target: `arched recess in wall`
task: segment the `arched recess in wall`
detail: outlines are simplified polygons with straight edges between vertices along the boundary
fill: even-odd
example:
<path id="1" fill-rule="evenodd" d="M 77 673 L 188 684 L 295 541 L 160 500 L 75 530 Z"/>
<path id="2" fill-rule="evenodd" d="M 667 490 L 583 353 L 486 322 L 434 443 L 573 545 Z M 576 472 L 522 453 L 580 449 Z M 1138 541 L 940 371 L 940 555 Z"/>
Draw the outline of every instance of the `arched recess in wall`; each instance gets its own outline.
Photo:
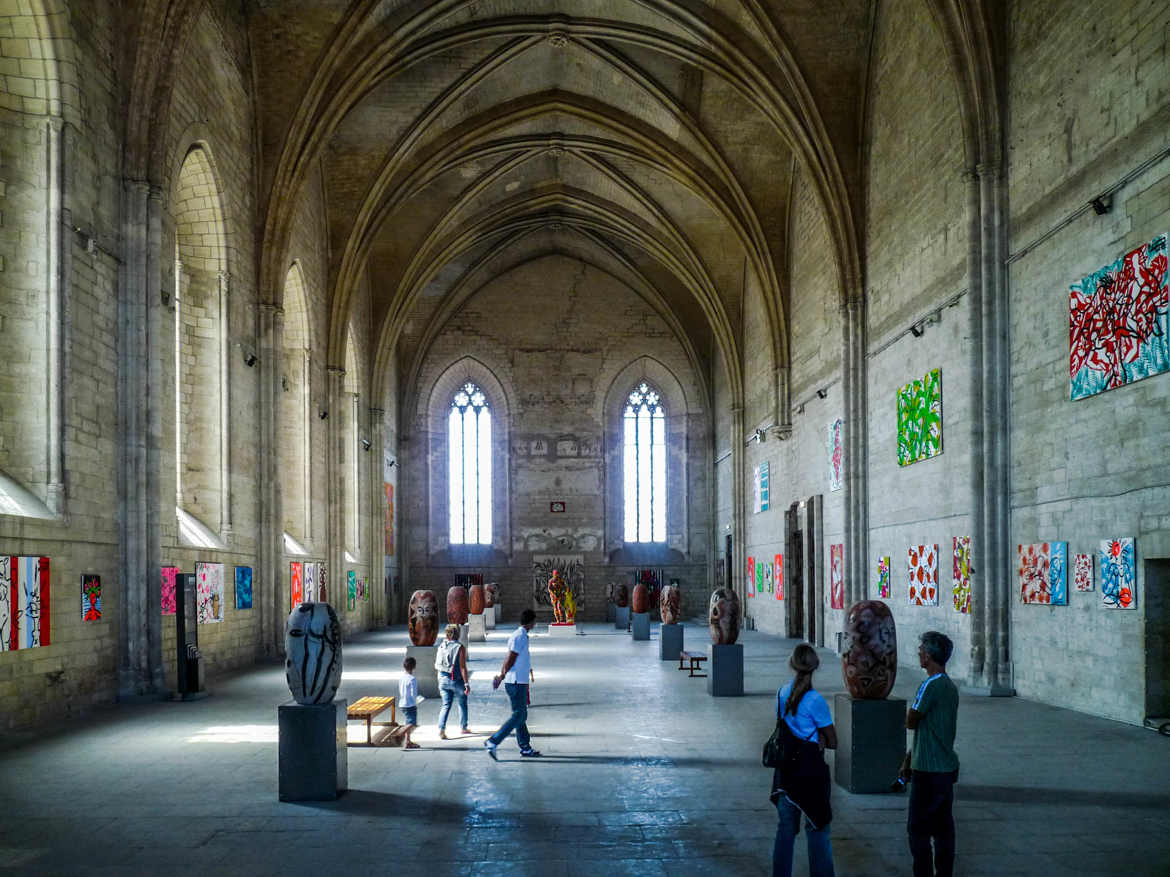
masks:
<path id="1" fill-rule="evenodd" d="M 284 327 L 281 357 L 281 392 L 278 405 L 278 427 L 282 480 L 283 530 L 300 544 L 311 547 L 313 536 L 312 505 L 312 427 L 314 419 L 312 408 L 311 354 L 312 342 L 304 274 L 299 261 L 293 263 L 286 276 L 283 294 Z"/>
<path id="2" fill-rule="evenodd" d="M 363 536 L 361 522 L 361 514 L 363 477 L 361 443 L 363 426 L 361 390 L 363 383 L 358 364 L 360 360 L 355 333 L 351 322 L 347 332 L 345 376 L 343 401 L 345 410 L 342 431 L 342 451 L 339 458 L 344 466 L 344 525 L 346 558 L 347 562 L 357 562 L 362 558 Z"/>
<path id="3" fill-rule="evenodd" d="M 227 407 L 228 295 L 228 273 L 226 235 L 221 196 L 211 155 L 206 145 L 199 142 L 187 151 L 174 186 L 171 212 L 175 230 L 174 313 L 174 455 L 176 504 L 180 521 L 180 539 L 186 543 L 209 548 L 225 548 L 231 527 L 229 480 L 230 462 Z"/>
<path id="4" fill-rule="evenodd" d="M 605 505 L 605 546 L 612 562 L 644 562 L 682 560 L 689 550 L 689 497 L 688 460 L 690 409 L 682 383 L 673 371 L 654 357 L 641 356 L 620 370 L 611 381 L 605 394 L 603 411 L 606 500 Z M 630 393 L 644 383 L 656 390 L 665 409 L 666 467 L 666 543 L 633 544 L 625 542 L 624 449 L 624 416 Z"/>
<path id="5" fill-rule="evenodd" d="M 509 471 L 511 406 L 509 394 L 495 372 L 479 359 L 465 355 L 443 368 L 427 393 L 420 393 L 417 421 L 424 423 L 424 450 L 416 460 L 425 466 L 425 478 L 419 489 L 425 490 L 428 528 L 427 541 L 430 556 L 444 551 L 469 561 L 509 553 L 511 540 Z M 490 446 L 492 531 L 489 545 L 452 545 L 450 529 L 449 419 L 455 394 L 467 383 L 475 384 L 483 393 L 490 408 L 492 429 Z"/>
<path id="6" fill-rule="evenodd" d="M 49 519 L 64 513 L 64 297 L 68 291 L 73 235 L 62 231 L 72 225 L 64 168 L 67 145 L 78 122 L 79 98 L 66 3 L 33 1 L 11 6 L 10 14 L 0 14 L 0 31 L 10 38 L 0 41 L 0 106 L 0 151 L 3 155 L 4 206 L 3 223 L 6 233 L 0 241 L 0 270 L 5 271 L 0 290 L 0 320 L 6 347 L 20 355 L 0 357 L 0 386 L 14 389 L 0 393 L 0 515 Z M 113 260 L 87 233 L 91 258 Z"/>

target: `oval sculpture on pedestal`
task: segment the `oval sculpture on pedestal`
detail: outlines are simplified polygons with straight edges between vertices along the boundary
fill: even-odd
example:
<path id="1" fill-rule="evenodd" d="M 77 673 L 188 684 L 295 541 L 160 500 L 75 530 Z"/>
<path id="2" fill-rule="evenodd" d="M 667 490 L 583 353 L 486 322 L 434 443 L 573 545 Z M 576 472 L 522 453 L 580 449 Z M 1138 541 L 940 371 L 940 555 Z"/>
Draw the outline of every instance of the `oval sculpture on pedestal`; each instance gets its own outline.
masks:
<path id="1" fill-rule="evenodd" d="M 729 645 L 736 643 L 740 627 L 740 602 L 734 590 L 727 588 L 720 588 L 712 593 L 709 606 L 709 626 L 712 643 L 718 645 Z"/>
<path id="2" fill-rule="evenodd" d="M 326 602 L 306 602 L 293 609 L 286 622 L 285 637 L 286 661 L 286 678 L 292 695 L 299 704 L 324 704 L 332 701 L 340 683 L 342 670 L 342 644 L 340 623 L 333 608 Z"/>
<path id="3" fill-rule="evenodd" d="M 499 587 L 497 583 L 489 583 L 484 585 L 485 605 L 486 608 L 491 608 L 495 606 L 498 598 L 498 589 Z"/>
<path id="4" fill-rule="evenodd" d="M 467 588 L 457 585 L 450 588 L 447 595 L 446 612 L 447 622 L 461 625 L 467 623 L 469 613 Z"/>
<path id="5" fill-rule="evenodd" d="M 627 585 L 623 584 L 618 584 L 614 586 L 614 601 L 617 606 L 623 608 L 629 606 L 629 590 Z"/>
<path id="6" fill-rule="evenodd" d="M 660 611 L 662 624 L 677 624 L 680 615 L 681 593 L 678 585 L 670 585 L 663 589 L 660 595 Z"/>
<path id="7" fill-rule="evenodd" d="M 471 615 L 482 615 L 485 607 L 485 585 L 475 584 L 469 588 L 469 609 Z"/>
<path id="8" fill-rule="evenodd" d="M 634 586 L 632 597 L 632 612 L 636 614 L 645 613 L 649 612 L 650 606 L 649 590 L 644 583 L 639 583 Z"/>
<path id="9" fill-rule="evenodd" d="M 434 644 L 437 637 L 438 627 L 437 598 L 434 592 L 429 590 L 417 590 L 412 594 L 409 604 L 408 629 L 410 639 L 413 645 L 420 646 L 430 646 Z"/>
<path id="10" fill-rule="evenodd" d="M 895 620 L 888 606 L 883 601 L 867 600 L 852 605 L 846 614 L 842 646 L 842 671 L 845 684 L 852 698 L 876 700 L 885 699 L 893 688 L 897 670 L 897 650 Z"/>

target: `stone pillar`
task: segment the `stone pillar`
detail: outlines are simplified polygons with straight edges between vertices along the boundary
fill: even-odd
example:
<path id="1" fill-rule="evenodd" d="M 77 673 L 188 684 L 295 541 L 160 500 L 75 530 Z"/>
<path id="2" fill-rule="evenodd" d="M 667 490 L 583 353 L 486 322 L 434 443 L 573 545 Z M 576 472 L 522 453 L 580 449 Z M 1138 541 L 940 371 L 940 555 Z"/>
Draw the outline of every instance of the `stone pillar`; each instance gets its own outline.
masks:
<path id="1" fill-rule="evenodd" d="M 229 297 L 230 293 L 230 276 L 226 270 L 221 270 L 217 272 L 218 288 L 218 312 L 220 332 L 219 370 L 220 392 L 220 426 L 219 430 L 220 442 L 219 454 L 220 460 L 219 484 L 220 503 L 219 516 L 221 537 L 230 549 L 232 534 L 231 486 L 231 441 L 230 437 L 231 415 L 231 367 L 230 360 L 231 342 Z"/>
<path id="2" fill-rule="evenodd" d="M 260 505 L 257 539 L 256 591 L 262 616 L 262 653 L 266 656 L 281 656 L 284 646 L 284 626 L 288 614 L 281 598 L 283 557 L 283 499 L 278 417 L 283 339 L 283 310 L 275 304 L 263 303 L 259 306 L 259 356 L 260 378 L 259 401 L 259 441 L 260 445 L 258 483 Z"/>
<path id="3" fill-rule="evenodd" d="M 65 291 L 70 288 L 72 268 L 71 234 L 62 234 L 62 229 L 72 229 L 71 211 L 63 206 L 65 199 L 64 159 L 66 147 L 66 132 L 74 130 L 55 115 L 46 120 L 47 134 L 47 286 L 48 322 L 47 345 L 47 380 L 46 504 L 57 516 L 65 513 L 63 429 L 64 420 L 63 317 L 65 310 Z"/>
<path id="4" fill-rule="evenodd" d="M 344 388 L 345 371 L 343 367 L 329 365 L 326 369 L 327 375 L 327 401 L 324 408 L 328 413 L 326 421 L 327 433 L 326 476 L 328 488 L 328 515 L 326 555 L 328 559 L 330 601 L 341 619 L 348 618 L 347 581 L 345 554 L 345 476 L 341 451 L 344 438 L 343 422 Z"/>
<path id="5" fill-rule="evenodd" d="M 842 309 L 843 345 L 844 428 L 843 432 L 845 509 L 844 578 L 846 606 L 865 598 L 868 569 L 868 481 L 867 436 L 868 421 L 867 402 L 866 311 L 864 295 L 851 295 Z"/>
<path id="6" fill-rule="evenodd" d="M 744 443 L 744 410 L 742 404 L 736 404 L 731 407 L 731 431 L 732 435 L 731 450 L 732 517 L 733 551 L 732 580 L 724 585 L 732 588 L 739 597 L 741 607 L 747 607 L 745 546 L 746 532 L 746 477 Z"/>
<path id="7" fill-rule="evenodd" d="M 373 606 L 370 618 L 379 626 L 389 624 L 388 596 L 386 592 L 385 543 L 385 533 L 386 503 L 384 487 L 384 445 L 385 435 L 384 424 L 385 410 L 372 406 L 369 410 L 370 423 L 369 438 L 371 445 L 369 452 L 369 481 L 371 489 L 371 521 L 369 543 L 370 585 L 374 590 Z"/>

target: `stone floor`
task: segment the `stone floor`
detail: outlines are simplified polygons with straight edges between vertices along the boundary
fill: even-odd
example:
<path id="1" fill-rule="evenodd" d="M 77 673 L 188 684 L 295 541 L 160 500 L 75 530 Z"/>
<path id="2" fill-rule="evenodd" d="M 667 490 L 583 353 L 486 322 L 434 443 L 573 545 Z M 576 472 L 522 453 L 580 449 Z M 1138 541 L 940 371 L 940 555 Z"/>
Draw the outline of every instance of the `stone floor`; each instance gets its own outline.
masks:
<path id="1" fill-rule="evenodd" d="M 759 766 L 760 749 L 773 725 L 773 700 L 793 641 L 745 632 L 746 697 L 713 699 L 703 683 L 658 660 L 658 639 L 639 643 L 605 625 L 586 625 L 584 637 L 532 639 L 536 678 L 529 724 L 543 759 L 521 761 L 513 739 L 502 745 L 498 764 L 482 751 L 482 738 L 506 717 L 506 695 L 490 692 L 490 678 L 504 655 L 505 631 L 472 648 L 472 737 L 438 741 L 435 700 L 420 706 L 419 751 L 365 746 L 364 726 L 351 724 L 348 793 L 334 803 L 292 804 L 277 801 L 276 705 L 288 697 L 281 670 L 268 665 L 213 684 L 211 697 L 198 702 L 119 706 L 54 735 L 6 745 L 0 753 L 0 872 L 24 874 L 227 874 L 358 873 L 596 875 L 762 874 L 768 870 L 776 817 L 767 800 L 770 772 Z M 957 747 L 964 764 L 955 807 L 959 833 L 957 875 L 1170 874 L 1170 739 L 1145 730 L 1021 700 L 962 698 Z M 905 830 L 905 796 L 852 796 L 834 786 L 833 846 L 838 875 L 909 874 Z M 406 635 L 395 629 L 356 637 L 346 644 L 342 698 L 394 692 Z M 815 684 L 829 698 L 843 687 L 833 656 L 826 651 Z M 903 668 L 895 694 L 910 696 L 922 672 Z M 708 640 L 704 628 L 688 625 L 687 644 L 701 649 Z M 797 873 L 806 872 L 802 839 L 797 839 Z"/>

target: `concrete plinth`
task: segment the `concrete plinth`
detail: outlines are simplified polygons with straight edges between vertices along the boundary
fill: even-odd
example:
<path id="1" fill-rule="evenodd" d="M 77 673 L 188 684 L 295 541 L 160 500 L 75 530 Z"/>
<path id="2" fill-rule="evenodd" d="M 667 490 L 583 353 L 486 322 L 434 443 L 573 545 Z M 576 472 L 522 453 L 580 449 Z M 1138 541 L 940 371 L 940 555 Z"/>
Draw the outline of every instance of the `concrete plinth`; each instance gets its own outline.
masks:
<path id="1" fill-rule="evenodd" d="M 626 607 L 615 606 L 615 629 L 625 630 L 629 627 L 630 609 L 627 605 Z"/>
<path id="2" fill-rule="evenodd" d="M 679 654 L 684 648 L 683 624 L 660 624 L 660 659 L 664 661 L 679 661 Z"/>
<path id="3" fill-rule="evenodd" d="M 289 703 L 278 706 L 279 797 L 280 801 L 303 801 L 334 800 L 348 788 L 346 700 L 336 700 L 328 704 L 306 705 Z"/>
<path id="4" fill-rule="evenodd" d="M 614 622 L 616 618 L 616 605 L 612 603 L 606 603 L 606 615 L 605 620 L 608 622 Z"/>
<path id="5" fill-rule="evenodd" d="M 648 641 L 650 638 L 650 617 L 649 613 L 632 613 L 632 639 L 640 641 Z"/>
<path id="6" fill-rule="evenodd" d="M 849 792 L 865 794 L 886 793 L 897 775 L 907 748 L 905 725 L 907 702 L 896 697 L 883 700 L 857 700 L 846 694 L 836 694 L 835 699 L 834 721 L 838 738 L 838 747 L 835 753 L 835 782 Z"/>
<path id="7" fill-rule="evenodd" d="M 494 612 L 495 624 L 498 626 L 503 623 L 503 619 L 502 606 L 498 601 L 494 608 Z"/>
<path id="8" fill-rule="evenodd" d="M 488 630 L 493 630 L 496 626 L 496 606 L 486 607 L 483 615 L 485 622 L 485 628 Z"/>
<path id="9" fill-rule="evenodd" d="M 439 685 L 437 672 L 434 668 L 437 650 L 437 646 L 420 646 L 408 645 L 406 649 L 406 656 L 415 657 L 417 664 L 415 671 L 415 675 L 418 682 L 419 694 L 425 697 L 439 698 Z"/>
<path id="10" fill-rule="evenodd" d="M 556 637 L 568 637 L 577 635 L 577 628 L 576 624 L 559 624 L 554 622 L 549 624 L 548 629 L 548 635 Z"/>
<path id="11" fill-rule="evenodd" d="M 469 615 L 469 639 L 473 642 L 486 642 L 486 619 L 484 614 L 474 615 Z"/>
<path id="12" fill-rule="evenodd" d="M 469 623 L 460 625 L 459 641 L 466 649 L 470 640 L 469 629 Z"/>
<path id="13" fill-rule="evenodd" d="M 710 695 L 716 697 L 743 696 L 744 690 L 743 676 L 744 672 L 743 645 L 738 643 L 730 645 L 721 645 L 709 644 L 707 648 L 708 664 L 707 690 Z"/>

